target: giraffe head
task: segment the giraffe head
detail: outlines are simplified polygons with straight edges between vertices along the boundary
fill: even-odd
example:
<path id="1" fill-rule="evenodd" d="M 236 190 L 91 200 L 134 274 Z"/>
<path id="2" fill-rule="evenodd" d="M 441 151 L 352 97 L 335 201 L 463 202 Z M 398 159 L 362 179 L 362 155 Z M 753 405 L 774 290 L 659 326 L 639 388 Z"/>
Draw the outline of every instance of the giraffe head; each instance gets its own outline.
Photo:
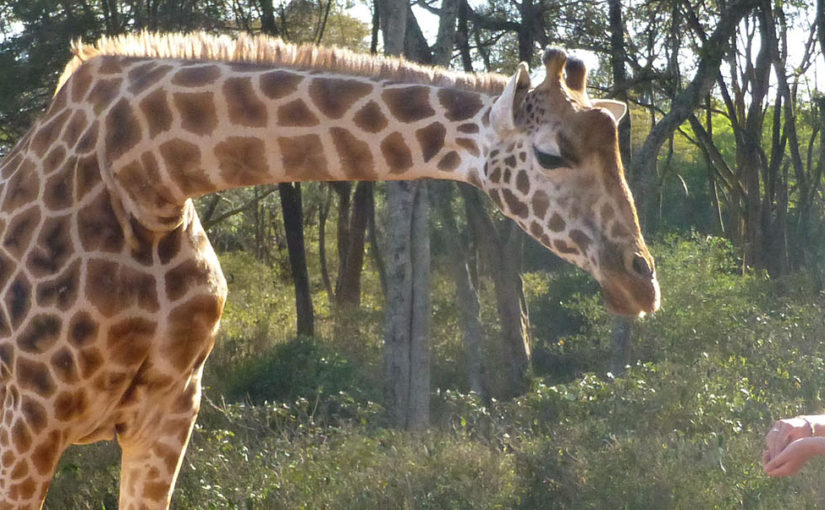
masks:
<path id="1" fill-rule="evenodd" d="M 612 101 L 589 99 L 585 89 L 586 69 L 581 61 L 567 57 L 560 49 L 547 49 L 543 57 L 547 78 L 532 90 L 526 65 L 522 63 L 490 110 L 493 139 L 486 163 L 483 187 L 500 208 L 532 236 L 562 258 L 591 273 L 601 285 L 609 308 L 615 313 L 634 316 L 651 313 L 658 309 L 660 296 L 653 260 L 642 236 L 633 200 L 625 179 L 618 146 L 617 123 L 625 113 L 625 104 Z"/>

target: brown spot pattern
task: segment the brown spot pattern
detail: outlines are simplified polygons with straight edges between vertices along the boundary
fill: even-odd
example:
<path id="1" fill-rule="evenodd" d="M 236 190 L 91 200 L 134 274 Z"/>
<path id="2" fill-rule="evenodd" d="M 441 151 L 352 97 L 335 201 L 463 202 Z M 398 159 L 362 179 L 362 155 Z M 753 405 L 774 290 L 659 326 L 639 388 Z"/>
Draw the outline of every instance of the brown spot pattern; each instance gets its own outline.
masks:
<path id="1" fill-rule="evenodd" d="M 317 134 L 293 137 L 281 137 L 277 140 L 282 156 L 282 164 L 287 176 L 296 180 L 303 180 L 312 176 L 316 180 L 322 180 L 326 178 L 331 178 L 327 170 L 327 163 L 320 137 Z"/>
<path id="2" fill-rule="evenodd" d="M 388 124 L 388 120 L 382 112 L 380 107 L 375 101 L 370 101 L 356 113 L 353 119 L 356 125 L 361 129 L 370 133 L 376 133 L 385 129 Z"/>
<path id="3" fill-rule="evenodd" d="M 218 66 L 210 64 L 183 68 L 179 70 L 172 76 L 171 81 L 174 85 L 185 87 L 198 87 L 214 83 L 221 74 Z"/>
<path id="4" fill-rule="evenodd" d="M 54 408 L 55 418 L 60 421 L 69 421 L 84 413 L 87 410 L 88 404 L 85 392 L 81 390 L 76 392 L 62 392 L 55 398 Z"/>
<path id="5" fill-rule="evenodd" d="M 268 172 L 264 141 L 258 138 L 234 137 L 229 137 L 215 147 L 215 155 L 218 160 L 222 179 L 227 183 L 234 185 L 250 185 L 263 183 Z"/>
<path id="6" fill-rule="evenodd" d="M 203 92 L 199 93 L 179 93 L 173 94 L 173 103 L 181 118 L 181 126 L 186 130 L 199 135 L 208 135 L 217 127 L 218 119 L 213 99 L 213 93 L 209 92 Z"/>
<path id="7" fill-rule="evenodd" d="M 572 229 L 569 234 L 570 239 L 577 245 L 582 253 L 585 253 L 589 247 L 592 243 L 592 239 L 586 234 L 580 230 L 576 229 Z"/>
<path id="8" fill-rule="evenodd" d="M 44 223 L 36 244 L 30 252 L 28 258 L 28 267 L 34 276 L 39 277 L 53 274 L 62 268 L 74 250 L 71 237 L 70 215 L 48 218 Z"/>
<path id="9" fill-rule="evenodd" d="M 149 61 L 148 63 L 139 65 L 129 71 L 128 76 L 128 84 L 127 88 L 129 92 L 136 96 L 143 92 L 148 88 L 159 83 L 166 75 L 172 69 L 172 65 L 158 64 Z"/>
<path id="10" fill-rule="evenodd" d="M 116 364 L 125 366 L 132 364 L 137 360 L 145 358 L 157 326 L 149 320 L 135 317 L 122 320 L 111 326 L 108 332 L 106 346 L 110 361 Z"/>
<path id="11" fill-rule="evenodd" d="M 172 140 L 161 145 L 159 149 L 167 170 L 172 178 L 178 185 L 183 193 L 190 197 L 198 196 L 209 191 L 214 188 L 201 165 L 200 148 L 194 144 L 181 140 Z"/>
<path id="12" fill-rule="evenodd" d="M 149 132 L 150 137 L 154 137 L 170 129 L 172 124 L 173 118 L 171 110 L 168 103 L 166 91 L 162 89 L 158 89 L 148 95 L 140 102 L 139 107 L 148 124 Z"/>
<path id="13" fill-rule="evenodd" d="M 452 89 L 444 88 L 439 90 L 438 95 L 439 104 L 445 109 L 445 114 L 448 120 L 456 122 L 463 121 L 474 117 L 483 106 L 481 96 L 475 93 Z"/>
<path id="14" fill-rule="evenodd" d="M 84 99 L 91 85 L 93 76 L 93 70 L 89 63 L 84 63 L 73 73 L 71 79 L 69 80 L 71 84 L 71 97 L 73 102 L 79 103 Z"/>
<path id="15" fill-rule="evenodd" d="M 314 78 L 309 86 L 309 95 L 319 111 L 329 118 L 334 119 L 339 119 L 351 108 L 354 103 L 371 92 L 372 88 L 369 84 L 360 81 L 349 79 L 327 78 Z"/>
<path id="16" fill-rule="evenodd" d="M 288 95 L 296 91 L 299 83 L 303 80 L 302 76 L 292 72 L 280 70 L 262 74 L 259 78 L 259 85 L 263 93 L 271 99 L 279 99 Z"/>
<path id="17" fill-rule="evenodd" d="M 88 123 L 87 115 L 84 110 L 76 110 L 73 114 L 68 124 L 63 132 L 62 140 L 69 149 L 73 148 L 78 141 Z"/>
<path id="18" fill-rule="evenodd" d="M 37 154 L 41 154 L 45 153 L 47 149 L 51 147 L 61 134 L 64 125 L 70 117 L 70 111 L 66 110 L 39 128 L 32 139 L 31 146 L 31 150 Z"/>
<path id="19" fill-rule="evenodd" d="M 88 101 L 94 105 L 97 111 L 100 111 L 108 107 L 116 97 L 120 96 L 120 88 L 123 80 L 119 78 L 114 79 L 97 81 L 89 94 Z"/>
<path id="20" fill-rule="evenodd" d="M 78 154 L 86 154 L 95 150 L 97 142 L 99 129 L 99 123 L 96 119 L 84 133 L 76 146 L 75 151 Z"/>
<path id="21" fill-rule="evenodd" d="M 534 215 L 540 219 L 544 217 L 549 207 L 550 203 L 548 195 L 542 190 L 537 190 L 534 194 L 532 198 L 532 203 L 533 211 Z"/>
<path id="22" fill-rule="evenodd" d="M 18 357 L 16 365 L 16 378 L 21 388 L 22 389 L 31 391 L 40 396 L 46 398 L 50 397 L 55 392 L 55 384 L 50 374 L 49 368 L 43 363 L 32 360 L 22 357 Z"/>
<path id="23" fill-rule="evenodd" d="M 69 334 L 68 338 L 70 343 L 74 346 L 79 348 L 86 345 L 96 338 L 99 327 L 97 323 L 88 312 L 82 311 L 76 313 L 71 319 L 68 330 Z"/>
<path id="24" fill-rule="evenodd" d="M 357 180 L 375 180 L 377 177 L 374 166 L 372 151 L 367 143 L 357 138 L 346 129 L 340 128 L 330 128 L 330 134 L 339 156 L 339 161 L 342 170 L 347 178 Z"/>
<path id="25" fill-rule="evenodd" d="M 80 287 L 80 261 L 78 260 L 72 264 L 61 274 L 57 277 L 51 280 L 42 281 L 38 283 L 35 291 L 37 302 L 39 306 L 55 306 L 62 310 L 67 310 L 75 303 Z"/>
<path id="26" fill-rule="evenodd" d="M 456 141 L 457 144 L 469 152 L 472 156 L 477 157 L 481 154 L 478 145 L 474 140 L 467 138 L 457 138 Z"/>
<path id="27" fill-rule="evenodd" d="M 108 194 L 101 190 L 96 198 L 77 213 L 77 227 L 83 248 L 88 251 L 99 250 L 112 253 L 121 251 L 125 241 L 122 229 L 115 216 Z"/>
<path id="28" fill-rule="evenodd" d="M 530 190 L 530 183 L 529 178 L 525 170 L 520 170 L 516 177 L 516 187 L 523 195 L 527 195 Z"/>
<path id="29" fill-rule="evenodd" d="M 259 99 L 252 86 L 251 78 L 246 77 L 242 78 L 229 78 L 225 81 L 222 89 L 225 97 L 229 115 L 231 122 L 244 126 L 255 127 L 264 127 L 267 123 L 267 109 L 266 104 Z"/>
<path id="30" fill-rule="evenodd" d="M 113 162 L 120 158 L 123 154 L 139 142 L 141 136 L 138 121 L 128 100 L 124 98 L 119 101 L 111 110 L 106 118 L 105 140 L 107 155 L 109 162 Z"/>
<path id="31" fill-rule="evenodd" d="M 553 213 L 553 214 L 548 222 L 548 227 L 554 232 L 562 232 L 566 227 L 566 223 L 564 219 L 557 213 Z"/>
<path id="32" fill-rule="evenodd" d="M 66 157 L 66 150 L 61 146 L 59 145 L 52 148 L 47 155 L 42 164 L 42 168 L 45 175 L 48 175 L 60 168 Z"/>
<path id="33" fill-rule="evenodd" d="M 177 228 L 163 236 L 158 243 L 157 251 L 159 260 L 163 264 L 167 264 L 180 252 L 183 231 L 182 228 Z"/>
<path id="34" fill-rule="evenodd" d="M 461 161 L 460 157 L 456 151 L 450 151 L 442 157 L 437 166 L 439 170 L 447 172 L 455 170 L 459 165 Z"/>
<path id="35" fill-rule="evenodd" d="M 521 218 L 527 218 L 529 211 L 527 206 L 508 189 L 502 189 L 502 194 L 507 207 L 511 213 Z"/>
<path id="36" fill-rule="evenodd" d="M 3 245 L 10 255 L 20 260 L 29 248 L 33 237 L 36 232 L 41 216 L 39 206 L 33 205 L 13 218 L 9 224 L 3 237 Z"/>
<path id="37" fill-rule="evenodd" d="M 10 286 L 5 297 L 6 309 L 9 314 L 13 327 L 18 327 L 28 313 L 31 303 L 31 285 L 25 276 L 20 272 Z"/>
<path id="38" fill-rule="evenodd" d="M 58 379 L 65 384 L 73 384 L 80 380 L 73 354 L 70 350 L 64 347 L 60 349 L 51 357 L 50 362 Z"/>
<path id="39" fill-rule="evenodd" d="M 397 132 L 393 132 L 382 140 L 380 145 L 382 153 L 391 173 L 395 174 L 402 173 L 412 167 L 412 155 L 410 150 L 401 134 Z"/>
<path id="40" fill-rule="evenodd" d="M 577 254 L 580 252 L 574 247 L 569 246 L 564 240 L 558 239 L 553 241 L 553 246 L 558 253 L 569 255 L 573 254 Z"/>
<path id="41" fill-rule="evenodd" d="M 150 274 L 140 272 L 128 267 L 110 261 L 98 259 L 92 259 L 87 264 L 87 274 L 85 292 L 88 299 L 100 312 L 104 317 L 110 317 L 132 306 L 137 306 L 149 312 L 154 312 L 160 309 L 154 277 Z"/>
<path id="42" fill-rule="evenodd" d="M 39 193 L 40 183 L 40 178 L 36 172 L 19 171 L 5 184 L 7 191 L 3 202 L 2 209 L 5 213 L 10 213 L 21 207 L 29 205 L 37 199 Z"/>
<path id="43" fill-rule="evenodd" d="M 197 260 L 191 259 L 183 262 L 168 271 L 165 276 L 165 289 L 167 297 L 172 301 L 176 301 L 183 297 L 189 289 L 194 287 L 209 280 L 211 273 L 210 267 L 198 262 Z"/>
<path id="44" fill-rule="evenodd" d="M 287 127 L 306 127 L 318 125 L 320 120 L 313 114 L 301 99 L 296 99 L 278 108 L 278 121 L 280 126 Z"/>
<path id="45" fill-rule="evenodd" d="M 443 147 L 446 134 L 446 128 L 441 122 L 435 122 L 416 131 L 416 137 L 420 145 L 424 161 L 427 162 L 438 154 Z"/>
<path id="46" fill-rule="evenodd" d="M 58 317 L 51 315 L 39 314 L 30 320 L 18 338 L 17 346 L 23 351 L 32 354 L 40 354 L 49 350 L 56 343 L 61 331 L 61 322 Z"/>
<path id="47" fill-rule="evenodd" d="M 200 295 L 192 298 L 173 309 L 169 316 L 169 329 L 166 336 L 173 340 L 166 345 L 164 354 L 174 367 L 182 371 L 191 368 L 196 360 L 207 350 L 211 348 L 211 344 L 204 346 L 203 338 L 210 338 L 215 325 L 219 318 L 222 311 L 222 302 L 214 296 L 208 295 Z"/>
<path id="48" fill-rule="evenodd" d="M 412 86 L 408 87 L 386 89 L 381 95 L 390 112 L 398 121 L 406 123 L 413 122 L 433 116 L 435 112 L 430 104 L 429 95 L 430 88 L 422 86 Z"/>

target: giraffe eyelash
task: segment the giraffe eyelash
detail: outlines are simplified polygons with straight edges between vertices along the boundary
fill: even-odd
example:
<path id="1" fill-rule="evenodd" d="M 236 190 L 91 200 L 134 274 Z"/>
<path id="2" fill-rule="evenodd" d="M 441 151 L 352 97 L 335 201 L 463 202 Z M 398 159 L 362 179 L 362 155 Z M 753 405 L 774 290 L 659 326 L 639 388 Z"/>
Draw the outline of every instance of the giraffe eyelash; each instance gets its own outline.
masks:
<path id="1" fill-rule="evenodd" d="M 561 156 L 541 151 L 534 146 L 533 149 L 538 163 L 544 168 L 548 170 L 552 170 L 563 167 L 568 167 L 569 165 L 568 161 Z"/>

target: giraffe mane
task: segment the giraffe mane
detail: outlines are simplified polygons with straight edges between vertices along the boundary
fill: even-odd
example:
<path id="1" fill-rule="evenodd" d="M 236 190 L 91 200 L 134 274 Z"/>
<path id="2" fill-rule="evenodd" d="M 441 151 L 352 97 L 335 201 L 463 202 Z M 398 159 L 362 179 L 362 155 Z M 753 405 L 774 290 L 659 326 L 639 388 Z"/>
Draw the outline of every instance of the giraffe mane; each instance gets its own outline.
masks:
<path id="1" fill-rule="evenodd" d="M 66 67 L 58 82 L 56 90 L 86 61 L 100 55 L 111 55 L 144 58 L 159 58 L 263 64 L 272 64 L 295 68 L 312 69 L 405 82 L 450 87 L 491 94 L 500 94 L 507 82 L 507 77 L 493 73 L 483 73 L 475 74 L 451 71 L 444 68 L 419 65 L 400 58 L 370 55 L 336 47 L 322 47 L 311 44 L 295 45 L 271 36 L 242 34 L 235 38 L 225 35 L 216 35 L 203 32 L 181 33 L 159 33 L 143 31 L 136 34 L 128 34 L 111 37 L 103 36 L 94 45 L 86 44 L 79 40 L 72 43 L 73 57 Z"/>

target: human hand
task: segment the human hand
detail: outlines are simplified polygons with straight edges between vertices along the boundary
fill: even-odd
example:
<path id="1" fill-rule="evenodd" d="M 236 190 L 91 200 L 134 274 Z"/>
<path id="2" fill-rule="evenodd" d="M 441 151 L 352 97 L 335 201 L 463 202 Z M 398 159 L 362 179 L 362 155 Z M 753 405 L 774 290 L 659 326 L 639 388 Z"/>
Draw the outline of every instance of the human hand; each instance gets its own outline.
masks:
<path id="1" fill-rule="evenodd" d="M 813 456 L 825 454 L 825 438 L 821 437 L 806 437 L 794 440 L 775 456 L 771 457 L 766 449 L 763 454 L 763 467 L 767 475 L 775 477 L 791 476 L 797 474 L 807 461 Z"/>
<path id="2" fill-rule="evenodd" d="M 788 446 L 795 441 L 804 438 L 810 438 L 813 434 L 813 428 L 810 422 L 801 417 L 782 419 L 776 422 L 766 436 L 766 449 L 765 454 L 767 455 L 765 463 L 775 458 Z"/>

